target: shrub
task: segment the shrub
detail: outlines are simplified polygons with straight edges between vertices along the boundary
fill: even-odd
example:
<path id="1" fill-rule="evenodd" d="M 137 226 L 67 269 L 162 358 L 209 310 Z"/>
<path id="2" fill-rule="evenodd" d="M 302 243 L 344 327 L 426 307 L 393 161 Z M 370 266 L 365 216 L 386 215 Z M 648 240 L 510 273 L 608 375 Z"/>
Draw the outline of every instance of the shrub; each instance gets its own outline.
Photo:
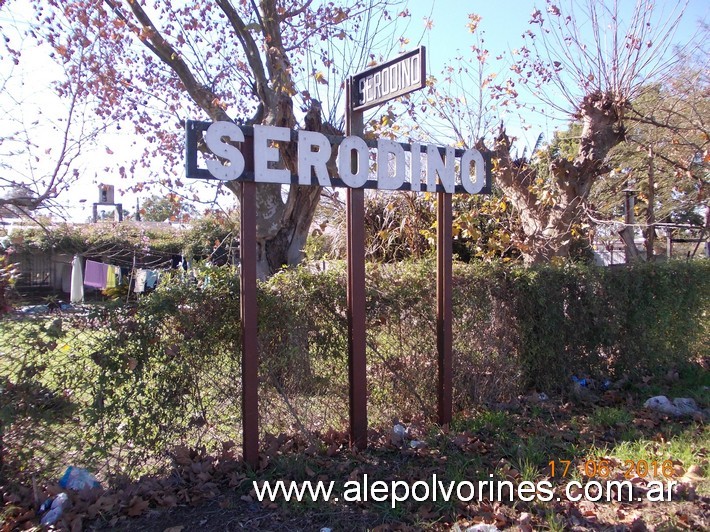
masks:
<path id="1" fill-rule="evenodd" d="M 238 276 L 233 268 L 202 267 L 194 279 L 181 271 L 165 274 L 157 290 L 139 301 L 136 307 L 114 307 L 100 311 L 96 322 L 104 333 L 91 356 L 98 369 L 92 381 L 95 399 L 88 412 L 90 424 L 100 423 L 102 429 L 97 436 L 98 447 L 106 449 L 127 441 L 144 449 L 162 449 L 194 432 L 193 440 L 203 431 L 218 429 L 221 424 L 227 429 L 226 439 L 233 435 L 234 420 L 217 417 L 238 415 L 238 408 L 230 408 L 237 403 L 241 392 L 240 375 L 240 344 Z"/>
<path id="2" fill-rule="evenodd" d="M 17 270 L 16 265 L 9 261 L 7 255 L 3 254 L 0 254 L 0 315 L 1 315 L 10 311 L 12 307 L 11 302 L 12 292 L 17 276 Z"/>
<path id="3" fill-rule="evenodd" d="M 168 275 L 157 289 L 130 306 L 113 303 L 94 309 L 90 315 L 54 319 L 4 319 L 0 331 L 1 420 L 7 428 L 5 442 L 11 464 L 24 474 L 50 474 L 61 465 L 103 464 L 109 472 L 135 475 L 162 464 L 170 449 L 180 444 L 214 447 L 241 439 L 241 346 L 239 280 L 234 268 L 201 266 L 193 277 L 179 270 Z M 453 281 L 454 397 L 456 410 L 507 400 L 531 387 L 548 393 L 569 391 L 572 374 L 600 379 L 657 374 L 707 354 L 710 298 L 710 261 L 638 264 L 621 270 L 583 266 L 523 268 L 500 264 L 455 264 Z M 259 285 L 259 410 L 263 432 L 299 431 L 304 434 L 346 428 L 348 417 L 346 277 L 343 263 L 329 263 L 325 271 L 313 272 L 304 267 L 285 270 Z M 432 259 L 413 262 L 367 265 L 367 298 L 368 413 L 373 426 L 425 416 L 436 416 L 437 358 L 435 328 L 435 268 Z"/>

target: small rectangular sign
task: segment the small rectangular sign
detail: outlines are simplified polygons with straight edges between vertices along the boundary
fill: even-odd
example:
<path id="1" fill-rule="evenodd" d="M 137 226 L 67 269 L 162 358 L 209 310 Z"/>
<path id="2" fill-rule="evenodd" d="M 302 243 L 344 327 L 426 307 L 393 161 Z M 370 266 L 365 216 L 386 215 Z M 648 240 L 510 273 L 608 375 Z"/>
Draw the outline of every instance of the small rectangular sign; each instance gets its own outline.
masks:
<path id="1" fill-rule="evenodd" d="M 425 48 L 423 46 L 384 63 L 373 67 L 355 75 L 351 79 L 351 88 L 352 100 L 350 104 L 352 111 L 362 111 L 381 104 L 387 101 L 424 87 L 426 82 L 426 63 Z"/>

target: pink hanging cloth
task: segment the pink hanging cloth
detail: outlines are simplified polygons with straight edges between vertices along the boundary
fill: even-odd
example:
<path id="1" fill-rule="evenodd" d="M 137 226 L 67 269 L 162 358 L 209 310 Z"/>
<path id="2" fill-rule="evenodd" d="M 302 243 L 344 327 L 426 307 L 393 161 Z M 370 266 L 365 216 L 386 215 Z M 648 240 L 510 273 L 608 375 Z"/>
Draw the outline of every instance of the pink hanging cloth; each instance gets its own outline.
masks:
<path id="1" fill-rule="evenodd" d="M 84 285 L 101 289 L 105 289 L 107 282 L 107 274 L 109 265 L 89 260 L 86 260 L 85 268 Z"/>

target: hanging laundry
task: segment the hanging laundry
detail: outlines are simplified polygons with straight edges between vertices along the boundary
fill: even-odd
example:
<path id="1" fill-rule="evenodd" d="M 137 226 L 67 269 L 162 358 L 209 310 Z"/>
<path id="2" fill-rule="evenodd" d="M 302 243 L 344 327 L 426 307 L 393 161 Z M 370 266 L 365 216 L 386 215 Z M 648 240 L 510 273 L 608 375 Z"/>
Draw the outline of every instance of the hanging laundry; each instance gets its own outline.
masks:
<path id="1" fill-rule="evenodd" d="M 71 288 L 70 297 L 70 302 L 73 304 L 82 303 L 84 299 L 83 279 L 82 270 L 82 260 L 79 255 L 75 255 L 72 262 Z"/>
<path id="2" fill-rule="evenodd" d="M 145 289 L 146 279 L 148 272 L 147 270 L 140 269 L 136 269 L 134 279 L 134 293 L 143 293 Z"/>
<path id="3" fill-rule="evenodd" d="M 108 265 L 95 261 L 87 260 L 85 267 L 84 285 L 101 289 L 106 288 Z"/>
<path id="4" fill-rule="evenodd" d="M 158 271 L 154 270 L 148 270 L 147 272 L 145 284 L 146 288 L 148 288 L 152 289 L 156 287 L 158 280 Z"/>
<path id="5" fill-rule="evenodd" d="M 59 279 L 61 283 L 61 288 L 62 292 L 70 294 L 71 290 L 71 282 L 72 270 L 73 268 L 72 263 L 60 263 L 56 265 L 56 266 L 59 271 Z M 83 283 L 83 277 L 81 282 Z"/>
<path id="6" fill-rule="evenodd" d="M 107 272 L 106 284 L 106 288 L 116 288 L 117 286 L 116 275 L 117 267 L 112 265 L 108 265 Z"/>

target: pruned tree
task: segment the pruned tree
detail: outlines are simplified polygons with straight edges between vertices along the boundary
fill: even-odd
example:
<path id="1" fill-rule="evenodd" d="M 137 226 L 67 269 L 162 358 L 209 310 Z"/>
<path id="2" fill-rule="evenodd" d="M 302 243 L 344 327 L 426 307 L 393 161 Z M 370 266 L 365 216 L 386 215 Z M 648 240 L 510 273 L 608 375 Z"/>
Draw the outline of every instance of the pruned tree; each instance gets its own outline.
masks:
<path id="1" fill-rule="evenodd" d="M 36 12 L 45 19 L 40 38 L 50 43 L 71 69 L 79 54 L 88 54 L 89 68 L 100 76 L 85 89 L 100 100 L 100 116 L 134 124 L 134 131 L 149 143 L 148 151 L 137 164 L 119 169 L 121 174 L 129 177 L 140 169 L 147 174 L 160 161 L 160 183 L 172 188 L 181 184 L 183 122 L 189 118 L 296 127 L 301 107 L 305 111 L 326 85 L 342 89 L 346 70 L 359 67 L 352 61 L 369 61 L 366 44 L 399 14 L 394 3 L 383 0 L 352 0 L 335 3 L 271 0 L 234 0 L 194 1 L 74 0 L 63 2 L 33 1 Z M 300 260 L 320 192 L 317 187 L 294 186 L 283 192 L 281 185 L 261 185 L 257 191 L 259 260 L 257 269 L 262 277 Z M 339 52 L 357 50 L 348 57 L 335 57 L 332 41 L 342 42 Z M 294 170 L 288 150 L 282 150 L 284 164 Z M 309 127 L 323 127 L 320 112 Z M 237 195 L 239 190 L 234 182 L 225 185 Z M 389 39 L 388 46 L 396 46 L 396 39 Z"/>
<path id="2" fill-rule="evenodd" d="M 463 109 L 473 116 L 489 116 L 492 110 L 527 108 L 528 111 L 566 117 L 581 127 L 574 152 L 562 155 L 548 150 L 544 158 L 546 167 L 539 166 L 542 158 L 518 152 L 503 123 L 495 136 L 474 128 L 456 131 L 461 121 L 448 125 L 465 146 L 491 150 L 494 159 L 494 178 L 505 198 L 514 207 L 522 233 L 515 243 L 527 264 L 569 256 L 574 232 L 585 218 L 587 202 L 593 184 L 610 170 L 609 151 L 624 142 L 630 121 L 634 119 L 633 105 L 645 85 L 667 79 L 682 56 L 674 49 L 674 34 L 685 8 L 681 1 L 673 4 L 670 13 L 644 0 L 631 5 L 614 0 L 545 0 L 545 10 L 535 9 L 521 46 L 512 50 L 506 58 L 512 74 L 506 77 L 491 69 L 463 92 L 464 100 L 469 92 L 475 105 L 463 101 Z M 486 65 L 489 53 L 476 42 L 469 57 L 472 64 Z M 489 103 L 480 108 L 480 88 L 485 86 L 488 92 Z M 443 109 L 452 105 L 444 100 L 445 108 L 437 100 L 428 103 Z M 453 74 L 460 77 L 461 70 L 454 65 Z M 460 108 L 452 117 L 463 115 Z"/>
<path id="3" fill-rule="evenodd" d="M 526 238 L 521 249 L 527 263 L 567 256 L 572 242 L 571 233 L 575 225 L 584 219 L 584 208 L 594 183 L 610 170 L 608 156 L 611 150 L 625 140 L 635 101 L 646 84 L 667 78 L 681 57 L 673 48 L 673 38 L 685 6 L 676 2 L 671 13 L 663 12 L 651 2 L 639 1 L 630 9 L 616 1 L 555 2 L 546 0 L 546 13 L 535 9 L 531 22 L 534 28 L 525 33 L 526 44 L 520 50 L 513 68 L 517 76 L 517 84 L 531 90 L 547 107 L 565 112 L 581 125 L 578 148 L 571 157 L 550 157 L 549 174 L 552 179 L 544 184 L 555 192 L 544 200 L 534 166 L 515 160 L 511 153 L 511 143 L 503 131 L 498 137 L 493 150 L 497 158 L 497 180 L 503 191 L 512 201 L 520 215 Z"/>

